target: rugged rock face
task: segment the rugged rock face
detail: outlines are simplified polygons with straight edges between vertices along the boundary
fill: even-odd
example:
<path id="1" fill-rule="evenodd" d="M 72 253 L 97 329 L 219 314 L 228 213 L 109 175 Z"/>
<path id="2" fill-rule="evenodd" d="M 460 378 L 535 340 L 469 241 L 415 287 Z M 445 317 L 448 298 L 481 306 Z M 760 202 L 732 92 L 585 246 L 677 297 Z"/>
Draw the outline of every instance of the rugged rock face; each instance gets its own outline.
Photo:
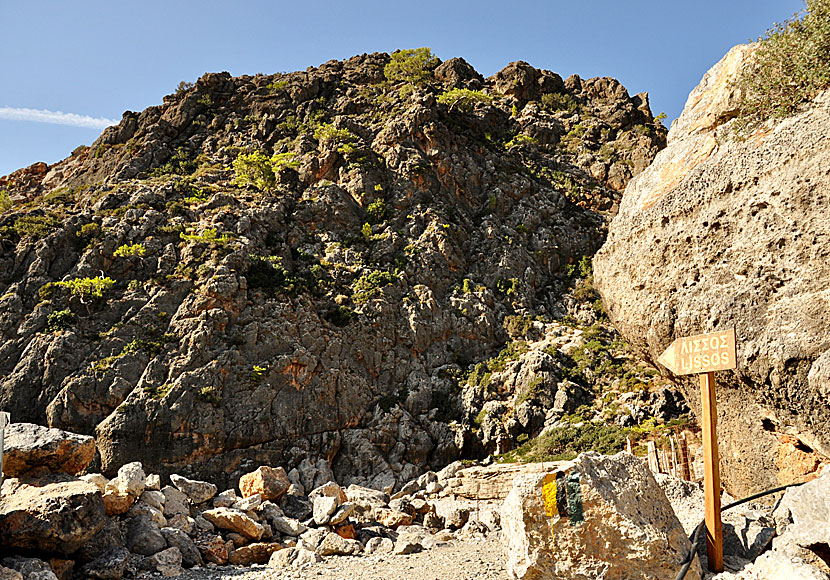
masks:
<path id="1" fill-rule="evenodd" d="M 630 343 L 653 360 L 676 338 L 735 326 L 738 339 L 738 370 L 718 374 L 718 422 L 723 476 L 731 493 L 739 496 L 799 478 L 830 456 L 830 407 L 826 404 L 830 378 L 830 244 L 829 240 L 830 178 L 826 162 L 829 153 L 830 96 L 823 94 L 797 115 L 764 128 L 744 139 L 736 138 L 730 122 L 739 101 L 732 83 L 753 47 L 735 47 L 704 76 L 669 135 L 669 145 L 646 171 L 630 182 L 605 244 L 594 259 L 595 283 L 613 322 Z M 682 381 L 689 403 L 699 410 L 698 383 L 693 376 Z"/>
<path id="2" fill-rule="evenodd" d="M 502 324 L 508 316 L 560 318 L 570 311 L 562 296 L 572 282 L 563 269 L 596 250 L 604 235 L 605 219 L 631 175 L 645 168 L 664 142 L 664 130 L 653 122 L 645 94 L 632 97 L 614 79 L 565 79 L 519 61 L 486 81 L 460 58 L 442 63 L 420 84 L 384 80 L 388 54 L 371 54 L 291 74 L 234 78 L 213 73 L 141 113 L 129 112 L 94 143 L 54 166 L 16 173 L 1 182 L 17 205 L 0 217 L 0 406 L 18 421 L 30 421 L 97 436 L 100 468 L 109 475 L 123 462 L 137 460 L 165 476 L 174 471 L 228 485 L 260 464 L 296 467 L 304 460 L 333 470 L 341 481 L 392 487 L 456 458 L 472 428 L 462 415 L 456 390 L 463 369 L 496 353 L 509 338 Z M 262 163 L 238 164 L 248 155 L 263 151 Z"/>

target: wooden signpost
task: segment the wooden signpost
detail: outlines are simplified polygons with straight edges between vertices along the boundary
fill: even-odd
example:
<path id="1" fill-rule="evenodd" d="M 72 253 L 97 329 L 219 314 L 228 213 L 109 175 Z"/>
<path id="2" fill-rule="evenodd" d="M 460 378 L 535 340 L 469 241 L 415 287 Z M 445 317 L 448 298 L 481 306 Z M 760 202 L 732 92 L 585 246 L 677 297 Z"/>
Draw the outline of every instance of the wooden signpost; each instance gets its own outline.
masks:
<path id="1" fill-rule="evenodd" d="M 734 328 L 724 331 L 676 339 L 657 360 L 676 375 L 699 374 L 700 378 L 702 401 L 702 429 L 704 464 L 705 516 L 707 552 L 709 570 L 716 572 L 723 572 L 723 542 L 721 514 L 719 460 L 716 431 L 717 421 L 715 371 L 736 369 L 736 345 Z"/>

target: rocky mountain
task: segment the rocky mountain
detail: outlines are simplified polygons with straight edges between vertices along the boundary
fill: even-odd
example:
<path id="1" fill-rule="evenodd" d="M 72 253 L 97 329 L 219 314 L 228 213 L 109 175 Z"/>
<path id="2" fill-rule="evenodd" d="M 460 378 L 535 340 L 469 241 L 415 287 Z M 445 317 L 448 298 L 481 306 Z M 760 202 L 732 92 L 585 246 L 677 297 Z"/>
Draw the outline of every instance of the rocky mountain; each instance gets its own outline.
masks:
<path id="1" fill-rule="evenodd" d="M 735 122 L 742 103 L 737 78 L 752 65 L 750 58 L 757 45 L 735 47 L 703 77 L 668 135 L 668 147 L 659 153 L 652 166 L 631 181 L 623 197 L 619 215 L 613 221 L 607 241 L 594 260 L 595 282 L 612 320 L 630 344 L 653 361 L 677 337 L 735 327 L 738 341 L 738 369 L 718 374 L 718 419 L 722 472 L 731 494 L 740 495 L 790 482 L 812 473 L 830 456 L 830 417 L 827 396 L 830 379 L 830 274 L 828 216 L 830 96 L 826 92 L 801 105 L 797 113 L 785 119 L 772 119 L 749 134 L 736 133 Z M 699 408 L 698 384 L 694 376 L 679 381 L 692 407 Z"/>
<path id="2" fill-rule="evenodd" d="M 289 74 L 232 77 L 226 73 L 209 73 L 140 113 L 128 112 L 90 147 L 80 147 L 56 165 L 39 164 L 0 179 L 0 333 L 0 406 L 14 418 L 96 436 L 97 456 L 92 466 L 112 476 L 123 463 L 136 460 L 164 477 L 174 472 L 227 485 L 262 464 L 334 471 L 338 481 L 390 488 L 457 458 L 507 450 L 594 401 L 592 370 L 566 354 L 588 343 L 608 359 L 613 336 L 601 328 L 579 340 L 571 327 L 596 322 L 589 270 L 577 265 L 600 247 L 624 186 L 665 146 L 665 129 L 654 120 L 645 94 L 632 96 L 614 78 L 566 79 L 517 61 L 486 80 L 460 57 L 441 62 L 424 49 L 365 55 Z M 632 360 L 626 380 L 642 387 L 649 375 Z M 647 393 L 637 409 L 662 406 Z M 521 381 L 503 374 L 524 369 Z"/>

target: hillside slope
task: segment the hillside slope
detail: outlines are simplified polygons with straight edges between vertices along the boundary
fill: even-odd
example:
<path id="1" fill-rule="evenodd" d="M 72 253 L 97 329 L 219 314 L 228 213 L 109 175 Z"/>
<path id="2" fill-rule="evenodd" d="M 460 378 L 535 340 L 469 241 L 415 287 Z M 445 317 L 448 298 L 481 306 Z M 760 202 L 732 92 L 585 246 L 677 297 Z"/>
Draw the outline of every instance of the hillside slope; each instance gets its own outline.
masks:
<path id="1" fill-rule="evenodd" d="M 154 471 L 231 480 L 263 463 L 291 467 L 304 461 L 332 467 L 340 480 L 389 486 L 456 458 L 473 435 L 472 417 L 460 397 L 459 383 L 468 367 L 497 353 L 509 339 L 505 321 L 562 318 L 573 311 L 567 267 L 599 248 L 623 187 L 665 145 L 665 128 L 653 122 L 645 94 L 631 97 L 616 80 L 567 78 L 515 62 L 486 81 L 462 59 L 430 61 L 417 52 L 363 55 L 296 73 L 233 78 L 226 73 L 210 73 L 140 113 L 129 112 L 94 143 L 51 167 L 37 165 L 0 179 L 15 205 L 0 216 L 0 406 L 17 421 L 30 421 L 97 436 L 101 469 L 108 473 L 126 461 L 139 460 Z"/>

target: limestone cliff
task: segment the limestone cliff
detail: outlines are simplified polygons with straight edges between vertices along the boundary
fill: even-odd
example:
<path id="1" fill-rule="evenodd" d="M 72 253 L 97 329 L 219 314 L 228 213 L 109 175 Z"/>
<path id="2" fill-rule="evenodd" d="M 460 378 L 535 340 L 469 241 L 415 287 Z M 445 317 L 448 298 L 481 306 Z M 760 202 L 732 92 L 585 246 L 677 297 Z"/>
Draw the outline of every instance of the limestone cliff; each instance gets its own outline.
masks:
<path id="1" fill-rule="evenodd" d="M 830 194 L 830 138 L 830 94 L 822 94 L 789 119 L 771 121 L 744 139 L 737 137 L 732 123 L 741 99 L 734 82 L 755 46 L 736 46 L 704 76 L 669 133 L 667 148 L 659 153 L 652 165 L 629 183 L 605 244 L 594 259 L 595 281 L 613 323 L 634 346 L 653 360 L 677 337 L 735 327 L 738 339 L 738 369 L 718 374 L 718 416 L 723 476 L 731 493 L 738 495 L 797 479 L 830 455 L 830 303 Z M 699 410 L 698 381 L 693 377 L 682 380 L 689 403 Z"/>

